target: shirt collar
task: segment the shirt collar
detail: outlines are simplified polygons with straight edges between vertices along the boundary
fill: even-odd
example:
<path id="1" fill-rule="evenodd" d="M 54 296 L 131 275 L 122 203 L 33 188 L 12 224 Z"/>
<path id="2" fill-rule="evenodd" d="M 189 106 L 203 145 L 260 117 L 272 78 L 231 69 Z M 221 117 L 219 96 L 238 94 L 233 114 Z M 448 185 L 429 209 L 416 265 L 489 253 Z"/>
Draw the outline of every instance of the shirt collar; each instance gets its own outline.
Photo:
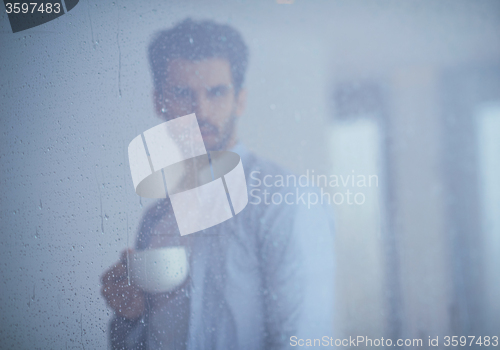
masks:
<path id="1" fill-rule="evenodd" d="M 249 151 L 241 142 L 237 142 L 229 151 L 233 152 L 237 154 L 242 158 L 244 158 L 248 153 L 249 155 Z"/>

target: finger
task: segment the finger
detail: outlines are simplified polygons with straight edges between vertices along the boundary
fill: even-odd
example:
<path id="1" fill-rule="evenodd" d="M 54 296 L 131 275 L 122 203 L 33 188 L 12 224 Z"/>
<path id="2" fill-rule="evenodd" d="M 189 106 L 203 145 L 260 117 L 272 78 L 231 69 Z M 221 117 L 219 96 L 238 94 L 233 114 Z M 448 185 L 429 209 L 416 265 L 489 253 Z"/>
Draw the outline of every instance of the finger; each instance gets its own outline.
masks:
<path id="1" fill-rule="evenodd" d="M 133 250 L 129 248 L 122 251 L 120 260 L 126 267 L 127 263 L 127 262 L 130 256 L 133 252 Z"/>
<path id="2" fill-rule="evenodd" d="M 122 278 L 112 283 L 107 283 L 103 285 L 101 289 L 102 289 L 103 293 L 107 295 L 110 294 L 117 294 L 130 293 L 138 291 L 140 291 L 140 289 L 136 286 L 130 282 L 128 276 L 123 276 Z"/>
<path id="3" fill-rule="evenodd" d="M 139 299 L 143 298 L 143 291 L 133 285 L 128 285 L 128 282 L 122 283 L 106 287 L 107 286 L 102 287 L 101 292 L 109 306 L 110 306 L 114 309 L 118 307 L 126 305 L 131 303 L 135 299 L 139 298 Z"/>
<path id="4" fill-rule="evenodd" d="M 108 303 L 112 306 L 117 303 L 119 304 L 128 299 L 135 296 L 139 293 L 133 286 L 129 286 L 127 283 L 116 284 L 104 285 L 101 289 L 101 293 Z"/>
<path id="5" fill-rule="evenodd" d="M 120 259 L 117 263 L 107 270 L 105 272 L 101 277 L 101 283 L 105 283 L 105 281 L 114 280 L 118 277 L 122 276 L 125 273 L 127 265 L 128 258 L 129 256 L 133 251 L 132 249 L 124 249 L 120 255 Z"/>
<path id="6" fill-rule="evenodd" d="M 127 268 L 120 263 L 117 263 L 114 267 L 107 271 L 103 276 L 101 280 L 102 284 L 114 284 L 118 281 L 124 279 L 127 275 Z"/>

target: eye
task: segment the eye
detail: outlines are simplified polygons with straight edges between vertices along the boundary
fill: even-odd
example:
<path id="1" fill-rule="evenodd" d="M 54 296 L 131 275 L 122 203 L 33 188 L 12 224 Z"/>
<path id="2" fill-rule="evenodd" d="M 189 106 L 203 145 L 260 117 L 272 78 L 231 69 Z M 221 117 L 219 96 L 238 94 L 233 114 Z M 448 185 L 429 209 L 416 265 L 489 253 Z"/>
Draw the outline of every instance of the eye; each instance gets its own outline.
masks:
<path id="1" fill-rule="evenodd" d="M 171 91 L 175 98 L 189 98 L 193 96 L 191 89 L 187 88 L 180 87 L 176 87 L 171 90 Z"/>
<path id="2" fill-rule="evenodd" d="M 211 98 L 214 98 L 224 96 L 229 92 L 229 87 L 220 85 L 222 86 L 218 86 L 208 89 L 207 95 Z"/>

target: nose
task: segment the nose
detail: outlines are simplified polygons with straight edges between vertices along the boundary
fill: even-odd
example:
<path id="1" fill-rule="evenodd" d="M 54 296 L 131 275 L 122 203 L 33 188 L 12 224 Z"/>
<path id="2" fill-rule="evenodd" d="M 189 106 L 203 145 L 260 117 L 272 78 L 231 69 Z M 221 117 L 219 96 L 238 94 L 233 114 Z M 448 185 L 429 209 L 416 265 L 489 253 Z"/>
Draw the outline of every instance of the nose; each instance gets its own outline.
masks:
<path id="1" fill-rule="evenodd" d="M 196 96 L 195 105 L 194 107 L 196 115 L 199 119 L 203 120 L 207 119 L 210 115 L 210 110 L 211 108 L 209 99 L 204 95 L 206 94 L 201 93 Z"/>

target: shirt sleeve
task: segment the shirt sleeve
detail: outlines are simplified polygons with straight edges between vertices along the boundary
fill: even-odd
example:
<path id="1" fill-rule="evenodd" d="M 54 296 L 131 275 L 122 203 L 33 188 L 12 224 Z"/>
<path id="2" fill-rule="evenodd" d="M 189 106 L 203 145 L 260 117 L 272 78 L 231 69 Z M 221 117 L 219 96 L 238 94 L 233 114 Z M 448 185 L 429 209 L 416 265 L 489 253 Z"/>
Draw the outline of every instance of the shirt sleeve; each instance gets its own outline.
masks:
<path id="1" fill-rule="evenodd" d="M 146 350 L 146 324 L 143 319 L 133 320 L 133 321 L 123 317 L 115 316 L 110 324 L 109 329 L 111 349 L 116 350 Z"/>
<path id="2" fill-rule="evenodd" d="M 109 325 L 109 337 L 112 350 L 139 350 L 146 349 L 147 333 L 147 312 L 142 318 L 132 321 L 126 318 L 115 315 Z M 146 249 L 149 243 L 152 229 L 154 225 L 165 212 L 165 206 L 164 202 L 159 201 L 147 210 L 143 217 L 136 237 L 135 249 L 140 250 Z"/>
<path id="3" fill-rule="evenodd" d="M 292 205 L 284 203 L 278 206 L 269 205 L 265 222 L 269 222 L 263 233 L 261 251 L 263 282 L 263 292 L 266 317 L 266 349 L 283 349 L 299 345 L 293 341 L 312 339 L 312 345 L 320 346 L 323 336 L 331 337 L 333 329 L 334 274 L 333 235 L 333 221 L 328 208 L 321 205 L 308 205 L 308 193 L 301 197 L 299 191 Z"/>

